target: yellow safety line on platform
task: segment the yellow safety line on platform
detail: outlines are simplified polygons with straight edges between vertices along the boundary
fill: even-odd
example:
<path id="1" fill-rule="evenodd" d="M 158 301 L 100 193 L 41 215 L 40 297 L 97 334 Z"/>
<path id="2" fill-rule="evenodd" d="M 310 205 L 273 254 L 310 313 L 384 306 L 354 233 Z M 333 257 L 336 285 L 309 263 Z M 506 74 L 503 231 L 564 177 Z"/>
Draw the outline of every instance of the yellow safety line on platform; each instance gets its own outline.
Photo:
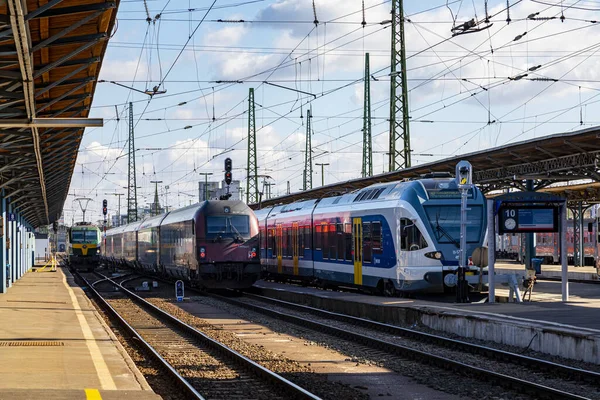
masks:
<path id="1" fill-rule="evenodd" d="M 83 314 L 77 299 L 73 291 L 66 281 L 66 275 L 62 273 L 63 277 L 62 281 L 69 294 L 82 330 L 85 341 L 89 351 L 101 385 L 101 388 L 105 390 L 117 390 L 116 386 L 108 367 L 100 350 L 89 325 L 84 315 Z"/>
<path id="2" fill-rule="evenodd" d="M 102 398 L 99 391 L 96 389 L 85 389 L 86 399 L 87 400 L 102 400 Z"/>

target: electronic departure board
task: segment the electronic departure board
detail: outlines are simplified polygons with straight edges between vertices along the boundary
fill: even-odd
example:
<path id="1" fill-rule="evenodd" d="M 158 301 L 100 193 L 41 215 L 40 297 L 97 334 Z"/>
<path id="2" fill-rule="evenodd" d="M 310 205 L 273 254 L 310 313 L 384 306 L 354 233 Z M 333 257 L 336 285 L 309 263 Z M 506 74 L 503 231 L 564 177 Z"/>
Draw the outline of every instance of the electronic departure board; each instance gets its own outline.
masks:
<path id="1" fill-rule="evenodd" d="M 522 206 L 521 207 L 509 205 L 511 206 L 502 206 L 499 210 L 499 234 L 510 233 L 539 232 L 558 232 L 558 215 L 559 211 L 557 207 Z"/>

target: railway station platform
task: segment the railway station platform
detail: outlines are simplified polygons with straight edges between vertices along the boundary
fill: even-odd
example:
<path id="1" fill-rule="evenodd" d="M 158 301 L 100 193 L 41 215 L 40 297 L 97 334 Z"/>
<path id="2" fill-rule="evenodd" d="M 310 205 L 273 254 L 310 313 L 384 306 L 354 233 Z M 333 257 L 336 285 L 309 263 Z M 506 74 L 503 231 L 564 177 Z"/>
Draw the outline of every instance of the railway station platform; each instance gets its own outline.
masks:
<path id="1" fill-rule="evenodd" d="M 58 268 L 56 272 L 27 272 L 20 280 L 16 281 L 10 291 L 0 296 L 0 399 L 32 399 L 36 398 L 53 399 L 132 399 L 154 400 L 162 398 L 153 392 L 145 379 L 80 287 L 75 283 L 71 274 L 65 269 Z"/>
<path id="2" fill-rule="evenodd" d="M 515 303 L 454 303 L 446 296 L 428 296 L 421 299 L 382 297 L 347 291 L 336 291 L 263 281 L 258 281 L 255 285 L 259 292 L 266 296 L 387 323 L 401 324 L 416 329 L 424 328 L 444 332 L 461 337 L 485 340 L 515 346 L 521 349 L 535 351 L 600 364 L 600 322 L 597 317 L 600 310 L 600 286 L 595 284 L 570 283 L 571 302 L 560 302 L 561 282 L 539 282 L 535 286 L 531 302 Z"/>
<path id="3" fill-rule="evenodd" d="M 585 281 L 599 281 L 598 270 L 592 266 L 586 266 L 580 267 L 568 266 L 568 277 L 570 280 Z M 514 273 L 525 274 L 525 265 L 514 262 L 504 262 L 500 261 L 495 263 L 495 268 L 496 274 L 503 274 Z M 538 278 L 548 278 L 552 279 L 561 278 L 561 265 L 551 265 L 543 264 L 541 267 L 541 274 L 538 274 Z"/>

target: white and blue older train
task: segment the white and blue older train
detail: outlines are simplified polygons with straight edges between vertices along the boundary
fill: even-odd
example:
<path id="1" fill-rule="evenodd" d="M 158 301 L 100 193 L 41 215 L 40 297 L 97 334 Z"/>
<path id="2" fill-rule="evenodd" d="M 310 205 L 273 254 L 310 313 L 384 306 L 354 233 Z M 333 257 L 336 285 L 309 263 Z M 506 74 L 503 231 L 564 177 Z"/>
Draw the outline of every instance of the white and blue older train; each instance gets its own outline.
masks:
<path id="1" fill-rule="evenodd" d="M 312 281 L 326 285 L 357 287 L 388 295 L 404 292 L 424 292 L 433 293 L 446 291 L 457 269 L 460 243 L 460 193 L 454 179 L 436 177 L 411 181 L 377 184 L 349 194 L 276 206 L 255 211 L 259 221 L 260 239 L 260 255 L 264 274 L 268 277 Z M 467 256 L 483 244 L 486 229 L 484 196 L 475 186 L 468 194 Z M 479 268 L 469 267 L 466 279 L 471 283 L 479 282 Z"/>

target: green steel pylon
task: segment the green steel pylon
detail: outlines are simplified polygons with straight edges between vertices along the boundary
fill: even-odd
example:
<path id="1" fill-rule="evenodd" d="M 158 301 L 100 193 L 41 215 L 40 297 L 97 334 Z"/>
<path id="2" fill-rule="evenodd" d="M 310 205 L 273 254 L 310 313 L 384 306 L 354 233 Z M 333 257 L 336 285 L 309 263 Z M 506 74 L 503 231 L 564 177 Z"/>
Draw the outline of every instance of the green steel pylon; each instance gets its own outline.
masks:
<path id="1" fill-rule="evenodd" d="M 134 134 L 133 111 L 132 103 L 130 101 L 129 106 L 129 126 L 128 149 L 129 149 L 128 156 L 128 195 L 127 199 L 128 203 L 128 224 L 137 221 L 137 192 L 136 177 L 135 154 Z"/>
<path id="2" fill-rule="evenodd" d="M 370 87 L 370 76 L 369 57 L 369 53 L 365 53 L 365 58 L 364 92 L 364 106 L 363 129 L 363 147 L 362 170 L 362 177 L 373 176 L 372 147 L 372 134 L 371 130 L 372 126 L 371 119 L 371 110 Z"/>
<path id="3" fill-rule="evenodd" d="M 248 117 L 248 149 L 247 153 L 248 157 L 247 166 L 247 185 L 246 198 L 247 204 L 254 203 L 258 203 L 258 180 L 257 163 L 256 140 L 255 109 L 254 88 L 249 88 Z"/>
<path id="4" fill-rule="evenodd" d="M 389 159 L 389 170 L 394 171 L 412 166 L 411 165 L 408 98 L 406 68 L 406 62 L 404 24 L 403 0 L 392 0 L 392 33 L 390 87 L 390 126 Z"/>
<path id="5" fill-rule="evenodd" d="M 307 111 L 306 128 L 306 139 L 305 158 L 304 179 L 303 190 L 307 190 L 312 189 L 312 177 L 313 173 L 312 164 L 312 148 L 311 139 L 312 133 L 311 126 L 311 122 L 312 116 L 310 107 Z"/>

